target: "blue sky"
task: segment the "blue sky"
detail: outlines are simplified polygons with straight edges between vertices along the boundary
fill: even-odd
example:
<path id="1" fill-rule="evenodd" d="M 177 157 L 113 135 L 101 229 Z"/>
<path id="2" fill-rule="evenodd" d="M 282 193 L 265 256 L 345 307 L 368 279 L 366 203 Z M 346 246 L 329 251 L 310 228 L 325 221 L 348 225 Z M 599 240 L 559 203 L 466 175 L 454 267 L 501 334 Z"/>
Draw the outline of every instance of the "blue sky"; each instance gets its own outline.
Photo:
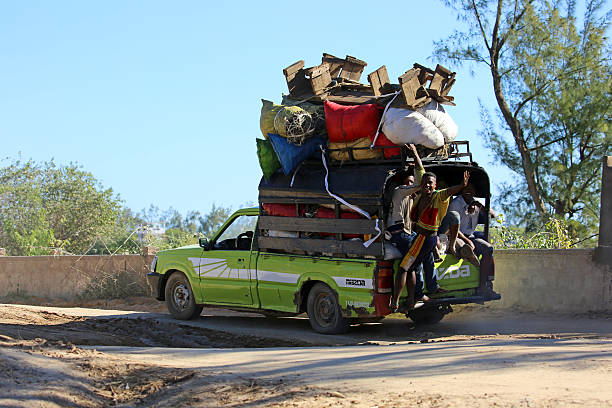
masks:
<path id="1" fill-rule="evenodd" d="M 120 195 L 127 206 L 137 211 L 152 204 L 164 209 L 171 206 L 184 213 L 190 210 L 208 211 L 213 203 L 235 208 L 257 199 L 257 188 L 261 173 L 257 160 L 255 138 L 261 136 L 258 124 L 262 98 L 280 102 L 282 93 L 287 91 L 282 69 L 303 58 L 308 66 L 318 65 L 323 51 L 339 56 L 351 55 L 369 62 L 361 81 L 367 82 L 366 74 L 385 64 L 392 82 L 415 62 L 434 67 L 438 61 L 430 59 L 433 41 L 444 38 L 458 25 L 454 13 L 437 2 L 350 2 L 350 7 L 326 2 L 288 3 L 175 1 L 87 1 L 0 2 L 0 142 L 2 146 L 0 157 L 46 160 L 54 158 L 57 163 L 77 162 Z M 459 126 L 459 140 L 469 140 L 476 161 L 488 168 L 494 184 L 510 177 L 509 172 L 489 164 L 491 156 L 476 133 L 480 127 L 478 97 L 494 110 L 490 75 L 482 68 L 471 77 L 468 67 L 447 66 L 458 73 L 452 93 L 458 106 L 447 109 Z"/>

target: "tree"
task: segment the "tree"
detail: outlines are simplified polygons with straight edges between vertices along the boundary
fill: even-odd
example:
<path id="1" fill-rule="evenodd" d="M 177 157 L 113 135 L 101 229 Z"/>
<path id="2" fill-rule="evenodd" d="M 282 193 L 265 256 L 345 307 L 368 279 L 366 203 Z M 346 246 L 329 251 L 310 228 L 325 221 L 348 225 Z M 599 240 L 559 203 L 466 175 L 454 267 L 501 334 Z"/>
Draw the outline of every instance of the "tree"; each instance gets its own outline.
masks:
<path id="1" fill-rule="evenodd" d="M 609 129 L 611 83 L 610 48 L 605 36 L 610 20 L 608 15 L 601 16 L 602 0 L 588 1 L 580 30 L 574 1 L 518 0 L 511 1 L 473 0 L 444 1 L 449 6 L 459 9 L 459 17 L 466 25 L 466 31 L 455 31 L 449 38 L 435 43 L 435 55 L 450 62 L 485 64 L 490 71 L 495 99 L 499 110 L 502 133 L 498 131 L 483 108 L 483 137 L 497 160 L 518 175 L 517 182 L 501 184 L 504 210 L 519 223 L 529 225 L 534 208 L 541 220 L 552 214 L 576 221 L 575 225 L 596 226 L 598 217 L 601 157 L 609 152 L 612 142 Z M 506 136 L 509 132 L 512 137 L 510 142 Z"/>
<path id="2" fill-rule="evenodd" d="M 75 164 L 57 166 L 53 160 L 40 164 L 30 161 L 15 160 L 5 167 L 0 168 L 0 196 L 2 203 L 0 207 L 0 246 L 6 247 L 9 255 L 27 255 L 47 253 L 54 248 L 59 247 L 68 252 L 81 254 L 87 252 L 98 237 L 107 236 L 114 228 L 122 210 L 121 200 L 109 189 L 105 189 L 93 175 Z"/>
<path id="3" fill-rule="evenodd" d="M 203 235 L 210 238 L 222 225 L 232 213 L 231 207 L 224 207 L 213 204 L 209 213 L 202 216 L 199 211 L 190 211 L 184 216 L 177 210 L 171 207 L 163 211 L 156 206 L 152 205 L 147 209 L 143 209 L 137 216 L 144 224 L 148 223 L 150 224 L 159 222 L 163 224 L 165 229 L 163 236 L 154 236 L 150 234 L 144 238 L 147 243 L 152 245 L 159 249 L 165 249 L 198 243 L 198 235 Z"/>
<path id="4" fill-rule="evenodd" d="M 34 255 L 47 253 L 49 248 L 55 246 L 55 239 L 53 233 L 48 224 L 44 207 L 39 191 L 39 186 L 37 178 L 37 170 L 33 162 L 22 163 L 18 161 L 0 169 L 0 247 L 4 247 L 9 255 Z"/>
<path id="5" fill-rule="evenodd" d="M 224 207 L 218 206 L 213 203 L 212 207 L 209 213 L 199 218 L 199 223 L 198 232 L 202 233 L 205 237 L 211 238 L 229 217 L 232 213 L 231 207 Z"/>

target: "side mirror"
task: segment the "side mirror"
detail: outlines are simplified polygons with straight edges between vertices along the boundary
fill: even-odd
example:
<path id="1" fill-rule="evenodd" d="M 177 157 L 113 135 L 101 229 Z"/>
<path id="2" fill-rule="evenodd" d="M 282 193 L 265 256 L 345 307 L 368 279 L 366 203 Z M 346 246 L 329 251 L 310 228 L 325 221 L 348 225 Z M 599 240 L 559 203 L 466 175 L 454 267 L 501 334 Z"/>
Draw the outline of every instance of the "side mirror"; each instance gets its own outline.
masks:
<path id="1" fill-rule="evenodd" d="M 205 250 L 209 250 L 210 248 L 209 249 L 210 244 L 207 238 L 203 237 L 199 238 L 199 246 Z"/>

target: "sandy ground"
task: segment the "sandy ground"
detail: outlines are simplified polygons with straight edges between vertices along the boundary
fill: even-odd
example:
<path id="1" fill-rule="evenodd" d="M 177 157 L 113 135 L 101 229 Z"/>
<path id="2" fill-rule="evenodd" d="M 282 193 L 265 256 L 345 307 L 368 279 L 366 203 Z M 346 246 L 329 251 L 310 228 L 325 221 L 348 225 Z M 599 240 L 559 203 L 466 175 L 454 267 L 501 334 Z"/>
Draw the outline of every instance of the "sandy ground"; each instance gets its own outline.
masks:
<path id="1" fill-rule="evenodd" d="M 349 338 L 361 346 L 329 346 L 328 340 L 316 347 L 316 336 L 301 342 L 298 336 L 262 336 L 262 331 L 235 328 L 250 322 L 254 325 L 271 320 L 220 310 L 205 310 L 202 318 L 192 324 L 179 324 L 155 314 L 124 312 L 112 309 L 164 312 L 163 304 L 144 300 L 83 305 L 99 309 L 69 309 L 0 305 L 0 407 L 29 407 L 184 406 L 189 407 L 238 406 L 304 407 L 315 406 L 400 407 L 417 404 L 426 407 L 491 407 L 612 406 L 612 316 L 564 316 L 546 317 L 465 307 L 439 325 L 416 328 L 403 319 L 391 319 L 383 324 L 354 327 L 350 334 L 338 340 L 338 344 L 346 344 Z M 268 330 L 282 333 L 306 331 L 304 320 L 274 319 Z M 228 321 L 227 331 L 217 329 L 221 321 Z"/>

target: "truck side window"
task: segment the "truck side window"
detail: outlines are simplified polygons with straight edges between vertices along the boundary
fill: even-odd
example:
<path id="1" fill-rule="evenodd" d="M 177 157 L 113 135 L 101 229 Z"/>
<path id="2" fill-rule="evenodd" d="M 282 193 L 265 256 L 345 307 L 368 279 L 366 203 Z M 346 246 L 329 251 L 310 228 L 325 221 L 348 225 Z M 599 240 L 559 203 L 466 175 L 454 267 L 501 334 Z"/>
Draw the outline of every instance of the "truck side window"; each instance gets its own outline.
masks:
<path id="1" fill-rule="evenodd" d="M 219 237 L 214 244 L 215 249 L 222 250 L 250 250 L 253 236 L 257 220 L 257 216 L 251 216 L 243 215 L 234 219 L 234 220 Z"/>

